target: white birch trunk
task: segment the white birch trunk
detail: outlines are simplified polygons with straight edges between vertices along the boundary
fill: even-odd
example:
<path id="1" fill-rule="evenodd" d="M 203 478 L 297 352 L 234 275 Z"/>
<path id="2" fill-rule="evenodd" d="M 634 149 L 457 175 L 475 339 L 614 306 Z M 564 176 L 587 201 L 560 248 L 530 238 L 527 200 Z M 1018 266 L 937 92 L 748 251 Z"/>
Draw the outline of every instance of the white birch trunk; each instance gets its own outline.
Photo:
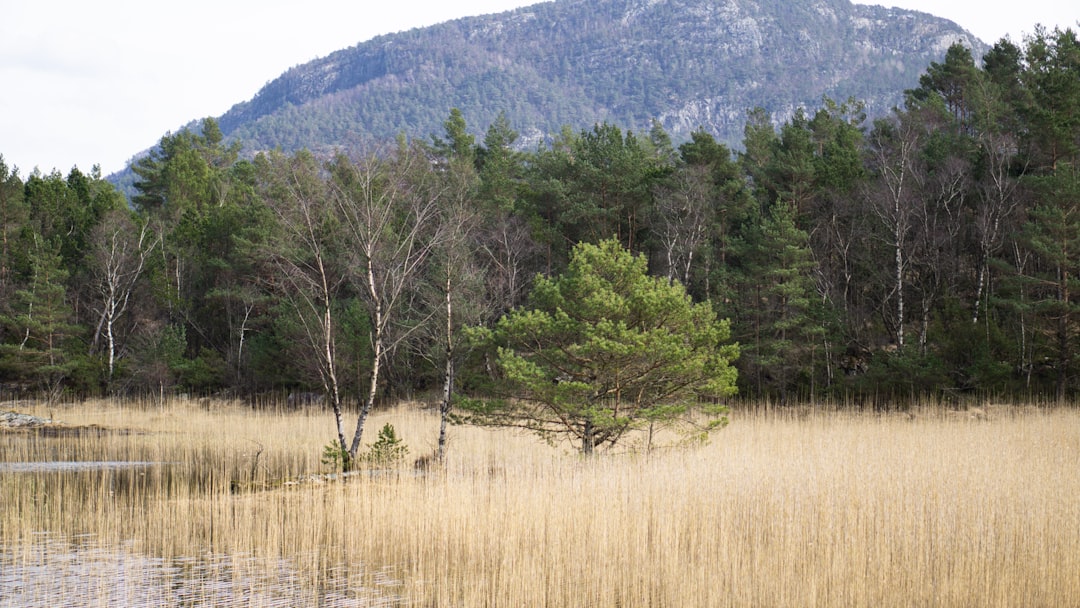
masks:
<path id="1" fill-rule="evenodd" d="M 452 274 L 450 265 L 447 265 L 447 271 L 445 289 L 445 298 L 446 330 L 444 380 L 442 399 L 440 407 L 440 425 L 437 458 L 440 463 L 444 462 L 446 447 L 448 422 L 451 406 L 454 378 L 453 308 L 452 293 Z"/>

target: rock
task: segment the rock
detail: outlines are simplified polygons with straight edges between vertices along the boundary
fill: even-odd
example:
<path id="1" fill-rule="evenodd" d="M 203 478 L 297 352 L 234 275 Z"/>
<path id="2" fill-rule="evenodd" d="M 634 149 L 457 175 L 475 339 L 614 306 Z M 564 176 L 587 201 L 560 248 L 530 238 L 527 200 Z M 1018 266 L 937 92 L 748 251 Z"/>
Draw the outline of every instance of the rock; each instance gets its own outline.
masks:
<path id="1" fill-rule="evenodd" d="M 0 412 L 0 428 L 35 428 L 48 425 L 53 424 L 53 420 L 16 412 L 14 411 L 7 411 L 5 412 Z"/>

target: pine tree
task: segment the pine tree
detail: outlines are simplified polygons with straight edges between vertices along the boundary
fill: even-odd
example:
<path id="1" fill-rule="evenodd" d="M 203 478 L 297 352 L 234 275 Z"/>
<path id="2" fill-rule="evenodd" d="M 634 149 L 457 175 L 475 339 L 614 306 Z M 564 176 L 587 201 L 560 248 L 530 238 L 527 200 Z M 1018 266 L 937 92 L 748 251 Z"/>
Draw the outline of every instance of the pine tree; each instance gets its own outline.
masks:
<path id="1" fill-rule="evenodd" d="M 70 343 L 79 329 L 71 322 L 72 311 L 67 299 L 65 284 L 69 272 L 62 266 L 62 259 L 57 248 L 37 237 L 30 255 L 31 275 L 29 283 L 14 293 L 14 305 L 11 313 L 0 316 L 0 321 L 11 338 L 0 346 L 0 368 L 5 375 L 34 383 L 51 400 L 58 398 L 77 363 L 72 353 Z"/>
<path id="2" fill-rule="evenodd" d="M 725 411 L 715 400 L 733 394 L 736 373 L 731 363 L 738 355 L 738 346 L 729 343 L 729 323 L 718 320 L 709 303 L 693 303 L 680 283 L 647 275 L 645 257 L 631 254 L 613 239 L 594 245 L 583 242 L 576 246 L 567 272 L 553 279 L 538 278 L 528 307 L 516 309 L 500 320 L 494 330 L 476 330 L 479 339 L 498 348 L 497 358 L 509 399 L 470 403 L 472 422 L 525 428 L 549 439 L 565 438 L 580 443 L 582 454 L 592 454 L 598 447 L 613 446 L 633 431 L 649 431 L 659 426 L 681 427 L 696 434 L 717 428 L 726 422 Z"/>
<path id="3" fill-rule="evenodd" d="M 745 335 L 743 365 L 749 372 L 743 382 L 752 383 L 758 395 L 774 394 L 783 402 L 787 401 L 791 390 L 801 384 L 803 390 L 815 390 L 815 359 L 824 331 L 814 301 L 815 290 L 813 275 L 815 264 L 809 247 L 807 234 L 796 226 L 793 204 L 781 201 L 776 203 L 747 242 L 751 248 L 743 253 L 747 261 L 744 293 L 753 301 L 746 303 L 745 317 L 749 324 L 744 330 L 753 332 Z"/>
<path id="4" fill-rule="evenodd" d="M 1050 357 L 1056 395 L 1059 400 L 1065 398 L 1072 387 L 1071 379 L 1076 373 L 1076 361 L 1073 354 L 1078 345 L 1078 326 L 1080 322 L 1080 278 L 1076 269 L 1080 264 L 1080 169 L 1059 165 L 1058 171 L 1053 175 L 1036 179 L 1035 188 L 1041 200 L 1029 213 L 1029 219 L 1022 230 L 1021 243 L 1034 256 L 1035 262 L 1029 271 L 1017 278 L 1026 288 L 1024 292 L 1029 300 L 1026 305 L 1045 342 L 1045 351 Z"/>

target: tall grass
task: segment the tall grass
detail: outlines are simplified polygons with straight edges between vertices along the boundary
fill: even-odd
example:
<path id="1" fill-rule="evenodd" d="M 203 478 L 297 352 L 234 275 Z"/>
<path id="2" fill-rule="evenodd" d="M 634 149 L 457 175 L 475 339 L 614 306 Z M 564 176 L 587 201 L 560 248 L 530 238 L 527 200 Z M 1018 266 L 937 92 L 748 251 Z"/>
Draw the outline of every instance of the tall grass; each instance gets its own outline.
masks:
<path id="1" fill-rule="evenodd" d="M 134 429 L 135 433 L 59 438 L 0 436 L 0 460 L 73 459 L 171 462 L 153 469 L 68 476 L 52 473 L 0 474 L 0 540 L 22 567 L 40 560 L 41 532 L 51 539 L 85 539 L 147 558 L 171 560 L 199 559 L 225 565 L 202 575 L 272 585 L 288 563 L 288 584 L 317 595 L 326 588 L 357 602 L 394 601 L 425 606 L 1054 606 L 1075 605 L 1080 592 L 1080 414 L 1073 409 L 995 408 L 976 415 L 927 409 L 912 416 L 813 412 L 737 413 L 708 446 L 643 455 L 627 453 L 582 460 L 569 448 L 553 447 L 511 432 L 455 427 L 445 470 L 356 477 L 341 481 L 280 486 L 277 482 L 320 472 L 320 448 L 332 438 L 333 418 L 321 411 L 260 413 L 228 404 L 208 411 L 179 402 L 162 408 L 101 402 L 54 412 L 68 423 Z M 391 421 L 417 457 L 433 449 L 438 419 L 412 406 L 374 414 L 368 429 Z"/>

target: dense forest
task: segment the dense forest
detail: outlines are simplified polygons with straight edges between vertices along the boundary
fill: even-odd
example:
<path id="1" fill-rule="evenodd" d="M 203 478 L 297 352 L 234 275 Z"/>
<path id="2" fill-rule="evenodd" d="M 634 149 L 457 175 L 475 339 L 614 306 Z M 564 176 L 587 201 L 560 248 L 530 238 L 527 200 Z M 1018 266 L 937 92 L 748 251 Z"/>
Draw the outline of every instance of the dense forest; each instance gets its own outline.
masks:
<path id="1" fill-rule="evenodd" d="M 439 137 L 401 137 L 361 154 L 266 153 L 245 160 L 212 120 L 170 135 L 134 166 L 137 194 L 129 202 L 96 171 L 21 175 L 0 161 L 0 382 L 5 393 L 44 392 L 50 395 L 320 393 L 334 404 L 439 394 L 447 383 L 460 392 L 484 390 L 491 355 L 467 339 L 469 327 L 486 327 L 524 303 L 536 278 L 561 276 L 576 244 L 612 240 L 647 260 L 649 273 L 683 285 L 695 302 L 708 302 L 730 324 L 740 396 L 784 402 L 828 398 L 868 404 L 926 397 L 1070 398 L 1080 387 L 1080 235 L 1080 43 L 1072 30 L 1038 30 L 1020 46 L 1003 39 L 979 59 L 959 44 L 927 69 L 900 109 L 869 123 L 861 101 L 824 99 L 819 107 L 801 109 L 777 129 L 765 109 L 747 112 L 742 151 L 734 152 L 702 129 L 676 147 L 661 125 L 637 134 L 606 122 L 578 131 L 567 126 L 553 142 L 522 152 L 510 120 L 500 115 L 476 142 L 461 111 L 451 110 Z"/>

